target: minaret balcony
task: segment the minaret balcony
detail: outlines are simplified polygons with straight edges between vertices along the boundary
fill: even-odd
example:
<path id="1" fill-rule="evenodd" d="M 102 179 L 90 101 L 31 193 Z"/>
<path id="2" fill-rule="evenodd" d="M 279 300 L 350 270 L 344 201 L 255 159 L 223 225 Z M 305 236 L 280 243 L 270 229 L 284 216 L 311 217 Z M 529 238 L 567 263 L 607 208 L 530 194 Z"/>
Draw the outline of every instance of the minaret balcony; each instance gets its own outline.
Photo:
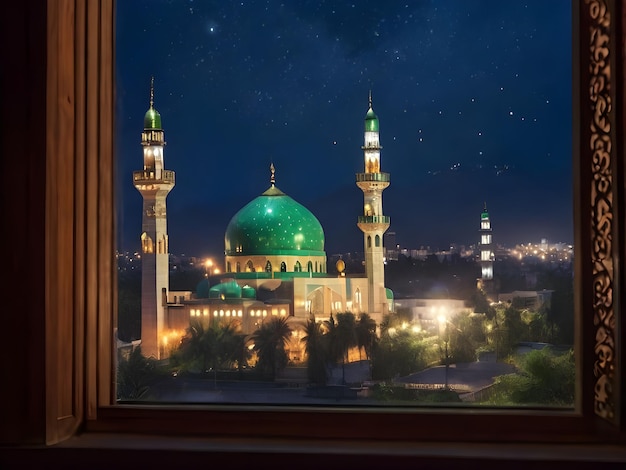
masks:
<path id="1" fill-rule="evenodd" d="M 382 182 L 389 183 L 390 179 L 389 173 L 377 172 L 379 173 L 357 173 L 356 176 L 357 182 Z"/>
<path id="2" fill-rule="evenodd" d="M 388 216 L 380 215 L 376 215 L 374 216 L 358 216 L 358 224 L 384 224 L 389 225 L 390 223 L 390 217 Z"/>
<path id="3" fill-rule="evenodd" d="M 139 171 L 133 171 L 133 182 L 136 184 L 158 183 L 169 184 L 175 184 L 175 172 L 171 170 L 161 170 L 157 171 L 151 170 L 143 170 Z"/>

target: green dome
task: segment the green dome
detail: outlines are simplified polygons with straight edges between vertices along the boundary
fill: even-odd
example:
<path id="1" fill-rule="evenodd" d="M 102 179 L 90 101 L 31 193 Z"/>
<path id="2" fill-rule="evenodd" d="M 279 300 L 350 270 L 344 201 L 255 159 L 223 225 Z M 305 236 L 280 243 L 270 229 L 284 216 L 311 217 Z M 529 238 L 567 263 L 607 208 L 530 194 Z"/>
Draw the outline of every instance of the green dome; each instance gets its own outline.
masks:
<path id="1" fill-rule="evenodd" d="M 146 113 L 144 117 L 144 129 L 155 129 L 162 130 L 161 123 L 161 117 L 159 113 L 155 108 L 151 106 L 149 110 Z"/>
<path id="2" fill-rule="evenodd" d="M 272 185 L 269 189 L 246 205 L 233 216 L 227 227 L 225 235 L 225 252 L 227 256 L 264 255 L 301 255 L 324 256 L 324 233 L 321 225 L 317 218 L 306 208 Z"/>
<path id="3" fill-rule="evenodd" d="M 481 214 L 481 219 L 489 219 L 489 214 L 487 210 L 487 205 L 485 201 L 484 206 L 484 208 Z"/>
<path id="4" fill-rule="evenodd" d="M 246 285 L 242 287 L 242 298 L 249 299 L 256 299 L 256 291 L 253 287 Z"/>
<path id="5" fill-rule="evenodd" d="M 371 107 L 371 105 L 366 115 L 365 122 L 365 131 L 379 132 L 379 122 L 378 118 Z"/>
<path id="6" fill-rule="evenodd" d="M 242 290 L 236 281 L 228 281 L 220 283 L 214 286 L 209 289 L 209 298 L 214 299 L 218 298 L 221 299 L 234 299 L 241 298 L 242 294 Z"/>
<path id="7" fill-rule="evenodd" d="M 196 294 L 197 298 L 208 298 L 209 296 L 209 291 L 210 287 L 208 279 L 204 278 L 197 284 L 196 289 Z"/>

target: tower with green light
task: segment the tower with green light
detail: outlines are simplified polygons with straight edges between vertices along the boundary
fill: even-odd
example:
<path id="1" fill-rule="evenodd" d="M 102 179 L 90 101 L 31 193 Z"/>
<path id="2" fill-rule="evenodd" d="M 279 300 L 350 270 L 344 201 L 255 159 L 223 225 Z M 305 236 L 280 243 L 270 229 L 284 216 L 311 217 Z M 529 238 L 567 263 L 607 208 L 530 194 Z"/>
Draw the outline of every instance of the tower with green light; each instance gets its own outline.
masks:
<path id="1" fill-rule="evenodd" d="M 383 235 L 390 225 L 390 218 L 383 214 L 382 191 L 390 185 L 390 178 L 388 173 L 381 172 L 380 154 L 382 149 L 379 139 L 379 120 L 372 107 L 371 91 L 369 97 L 369 107 L 365 119 L 364 145 L 362 147 L 364 154 L 364 172 L 356 174 L 356 184 L 362 190 L 364 195 L 363 214 L 358 217 L 357 225 L 364 234 L 364 246 L 366 275 L 368 283 L 368 313 L 373 315 L 386 313 L 387 309 L 386 293 L 384 275 Z"/>
<path id="2" fill-rule="evenodd" d="M 485 202 L 480 218 L 480 255 L 481 277 L 478 281 L 478 288 L 486 293 L 488 298 L 492 298 L 494 294 L 494 274 L 493 270 L 494 258 L 494 253 L 492 243 L 492 229 L 490 220 L 490 216 Z"/>
<path id="3" fill-rule="evenodd" d="M 144 117 L 144 128 L 141 139 L 143 150 L 143 170 L 133 172 L 133 185 L 142 194 L 143 202 L 141 243 L 142 276 L 141 313 L 141 342 L 142 354 L 147 357 L 162 358 L 166 347 L 164 333 L 167 326 L 165 316 L 169 283 L 169 254 L 166 209 L 166 197 L 175 185 L 175 172 L 165 169 L 164 160 L 164 133 L 159 112 L 154 108 L 154 79 L 151 79 L 150 92 L 150 106 Z"/>

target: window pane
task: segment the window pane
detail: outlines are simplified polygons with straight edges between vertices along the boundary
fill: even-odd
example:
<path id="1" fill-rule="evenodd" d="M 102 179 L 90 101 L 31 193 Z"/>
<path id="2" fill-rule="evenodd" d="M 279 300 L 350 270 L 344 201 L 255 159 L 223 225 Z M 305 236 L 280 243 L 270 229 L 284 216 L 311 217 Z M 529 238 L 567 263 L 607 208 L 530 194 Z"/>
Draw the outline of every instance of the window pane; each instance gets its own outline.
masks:
<path id="1" fill-rule="evenodd" d="M 567 0 L 517 2 L 450 0 L 438 2 L 337 2 L 333 4 L 131 1 L 117 4 L 117 132 L 119 243 L 118 399 L 125 401 L 337 404 L 382 405 L 549 406 L 571 408 L 574 402 L 573 295 L 571 4 Z"/>

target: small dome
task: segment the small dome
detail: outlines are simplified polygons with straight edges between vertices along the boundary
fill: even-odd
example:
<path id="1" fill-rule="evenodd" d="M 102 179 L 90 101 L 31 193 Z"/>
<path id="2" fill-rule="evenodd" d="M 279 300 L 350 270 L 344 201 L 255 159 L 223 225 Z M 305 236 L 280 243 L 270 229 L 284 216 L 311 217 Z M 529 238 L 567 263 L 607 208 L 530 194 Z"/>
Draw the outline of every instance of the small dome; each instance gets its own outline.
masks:
<path id="1" fill-rule="evenodd" d="M 225 252 L 227 256 L 266 255 L 301 255 L 324 256 L 324 233 L 321 225 L 317 218 L 305 207 L 272 185 L 269 189 L 246 205 L 233 216 L 227 227 L 225 235 Z"/>
<path id="2" fill-rule="evenodd" d="M 365 131 L 378 132 L 379 130 L 379 121 L 377 116 L 374 112 L 371 106 L 370 107 L 366 115 L 365 122 Z"/>
<path id="3" fill-rule="evenodd" d="M 249 299 L 256 299 L 256 291 L 253 287 L 246 285 L 242 287 L 242 298 Z"/>
<path id="4" fill-rule="evenodd" d="M 386 298 L 389 300 L 393 300 L 394 298 L 394 294 L 392 290 L 388 288 L 385 288 Z"/>
<path id="5" fill-rule="evenodd" d="M 151 106 L 144 116 L 144 129 L 151 129 L 160 130 L 162 129 L 160 113 L 152 106 Z"/>
<path id="6" fill-rule="evenodd" d="M 237 299 L 242 297 L 242 290 L 236 281 L 232 280 L 223 282 L 214 286 L 209 289 L 209 298 L 214 299 Z"/>
<path id="7" fill-rule="evenodd" d="M 196 297 L 199 298 L 208 298 L 209 296 L 209 287 L 210 287 L 208 279 L 204 278 L 197 284 L 196 289 Z"/>

